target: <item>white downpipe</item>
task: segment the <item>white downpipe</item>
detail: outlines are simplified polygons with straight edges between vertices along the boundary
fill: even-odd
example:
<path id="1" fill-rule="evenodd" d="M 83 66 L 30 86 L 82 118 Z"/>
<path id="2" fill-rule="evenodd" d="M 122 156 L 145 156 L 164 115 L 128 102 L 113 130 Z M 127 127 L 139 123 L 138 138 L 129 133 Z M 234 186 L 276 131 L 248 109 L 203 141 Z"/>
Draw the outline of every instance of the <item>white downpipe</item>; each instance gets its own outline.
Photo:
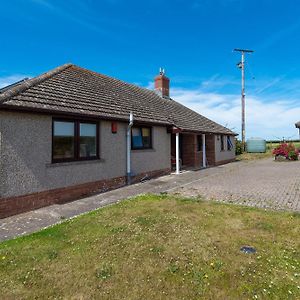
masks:
<path id="1" fill-rule="evenodd" d="M 133 124 L 133 115 L 130 111 L 129 121 L 129 125 L 128 123 L 126 138 L 127 136 L 127 184 L 130 185 L 131 183 L 131 128 Z"/>
<path id="2" fill-rule="evenodd" d="M 177 131 L 176 136 L 176 174 L 179 174 L 180 172 L 180 162 L 179 155 L 180 157 L 179 150 L 179 134 Z"/>
<path id="3" fill-rule="evenodd" d="M 202 162 L 203 168 L 206 168 L 207 167 L 206 162 L 206 139 L 205 134 L 202 134 Z"/>

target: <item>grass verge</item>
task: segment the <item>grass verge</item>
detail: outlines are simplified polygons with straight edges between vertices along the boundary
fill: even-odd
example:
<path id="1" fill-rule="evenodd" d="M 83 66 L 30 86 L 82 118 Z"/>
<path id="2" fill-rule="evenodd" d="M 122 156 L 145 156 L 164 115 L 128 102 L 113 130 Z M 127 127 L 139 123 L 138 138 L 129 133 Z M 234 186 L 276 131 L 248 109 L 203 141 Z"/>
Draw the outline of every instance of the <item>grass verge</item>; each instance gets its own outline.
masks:
<path id="1" fill-rule="evenodd" d="M 273 156 L 270 150 L 265 153 L 249 153 L 245 152 L 237 156 L 236 159 L 238 161 L 249 161 L 263 159 L 274 157 Z"/>
<path id="2" fill-rule="evenodd" d="M 145 195 L 87 214 L 31 235 L 0 243 L 0 283 L 1 299 L 16 298 L 32 299 L 36 298 L 113 299 L 227 299 L 300 299 L 300 215 L 296 213 L 273 212 L 250 208 L 181 198 L 165 195 L 158 196 Z M 239 249 L 246 244 L 256 248 L 257 252 L 253 254 L 244 254 Z"/>

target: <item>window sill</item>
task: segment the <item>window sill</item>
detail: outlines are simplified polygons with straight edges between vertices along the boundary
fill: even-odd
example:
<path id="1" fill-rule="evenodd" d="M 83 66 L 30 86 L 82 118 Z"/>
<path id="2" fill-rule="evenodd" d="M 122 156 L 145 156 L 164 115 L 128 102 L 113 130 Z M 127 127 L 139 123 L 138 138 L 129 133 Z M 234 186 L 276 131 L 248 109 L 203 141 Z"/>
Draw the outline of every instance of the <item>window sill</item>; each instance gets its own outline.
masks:
<path id="1" fill-rule="evenodd" d="M 46 164 L 47 169 L 48 168 L 64 166 L 77 165 L 93 164 L 98 163 L 102 163 L 106 161 L 103 159 L 94 159 L 92 160 L 85 160 L 79 161 L 61 162 L 50 163 Z"/>
<path id="2" fill-rule="evenodd" d="M 134 153 L 137 153 L 142 152 L 140 153 L 149 152 L 156 152 L 156 150 L 152 148 L 147 148 L 145 149 L 132 149 L 130 150 Z"/>

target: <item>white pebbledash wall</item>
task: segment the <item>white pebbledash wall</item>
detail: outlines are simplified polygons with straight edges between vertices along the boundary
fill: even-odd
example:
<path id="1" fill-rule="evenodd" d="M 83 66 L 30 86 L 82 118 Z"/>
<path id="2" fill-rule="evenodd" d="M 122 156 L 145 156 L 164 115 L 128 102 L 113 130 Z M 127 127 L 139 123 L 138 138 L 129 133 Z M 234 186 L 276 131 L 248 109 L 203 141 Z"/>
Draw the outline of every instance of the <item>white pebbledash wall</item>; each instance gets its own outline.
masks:
<path id="1" fill-rule="evenodd" d="M 48 115 L 41 115 L 37 114 L 0 111 L 0 197 L 9 197 L 22 195 L 85 183 L 118 177 L 126 176 L 126 123 L 118 123 L 118 131 L 115 135 L 111 133 L 111 122 L 107 121 L 100 121 L 99 133 L 100 135 L 100 160 L 62 163 L 51 164 L 52 138 L 52 117 Z M 170 136 L 165 127 L 156 126 L 152 127 L 153 149 L 149 150 L 132 150 L 132 169 L 133 175 L 146 172 L 170 168 Z"/>
<path id="2" fill-rule="evenodd" d="M 224 135 L 225 138 L 224 139 L 225 150 L 222 151 L 221 148 L 221 135 L 216 135 L 215 138 L 215 155 L 216 163 L 222 162 L 223 161 L 227 161 L 235 159 L 235 138 L 234 136 L 230 136 L 231 141 L 233 145 L 233 148 L 230 150 L 227 149 L 227 137 L 228 136 Z"/>

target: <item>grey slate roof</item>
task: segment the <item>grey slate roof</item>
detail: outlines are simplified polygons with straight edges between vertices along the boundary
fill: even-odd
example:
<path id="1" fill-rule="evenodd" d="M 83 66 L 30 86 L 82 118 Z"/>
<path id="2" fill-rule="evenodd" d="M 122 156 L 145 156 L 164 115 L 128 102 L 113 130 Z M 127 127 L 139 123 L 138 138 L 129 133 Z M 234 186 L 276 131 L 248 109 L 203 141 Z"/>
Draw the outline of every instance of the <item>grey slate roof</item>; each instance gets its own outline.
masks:
<path id="1" fill-rule="evenodd" d="M 115 119 L 127 122 L 130 111 L 132 111 L 134 116 L 134 121 L 167 125 L 173 125 L 180 128 L 184 131 L 189 131 L 213 133 L 220 133 L 234 135 L 235 133 L 171 99 L 166 99 L 159 96 L 156 92 L 97 73 L 82 68 L 71 64 L 66 64 L 32 79 L 27 80 L 0 93 L 0 108 L 68 114 L 81 115 L 105 119 Z"/>

